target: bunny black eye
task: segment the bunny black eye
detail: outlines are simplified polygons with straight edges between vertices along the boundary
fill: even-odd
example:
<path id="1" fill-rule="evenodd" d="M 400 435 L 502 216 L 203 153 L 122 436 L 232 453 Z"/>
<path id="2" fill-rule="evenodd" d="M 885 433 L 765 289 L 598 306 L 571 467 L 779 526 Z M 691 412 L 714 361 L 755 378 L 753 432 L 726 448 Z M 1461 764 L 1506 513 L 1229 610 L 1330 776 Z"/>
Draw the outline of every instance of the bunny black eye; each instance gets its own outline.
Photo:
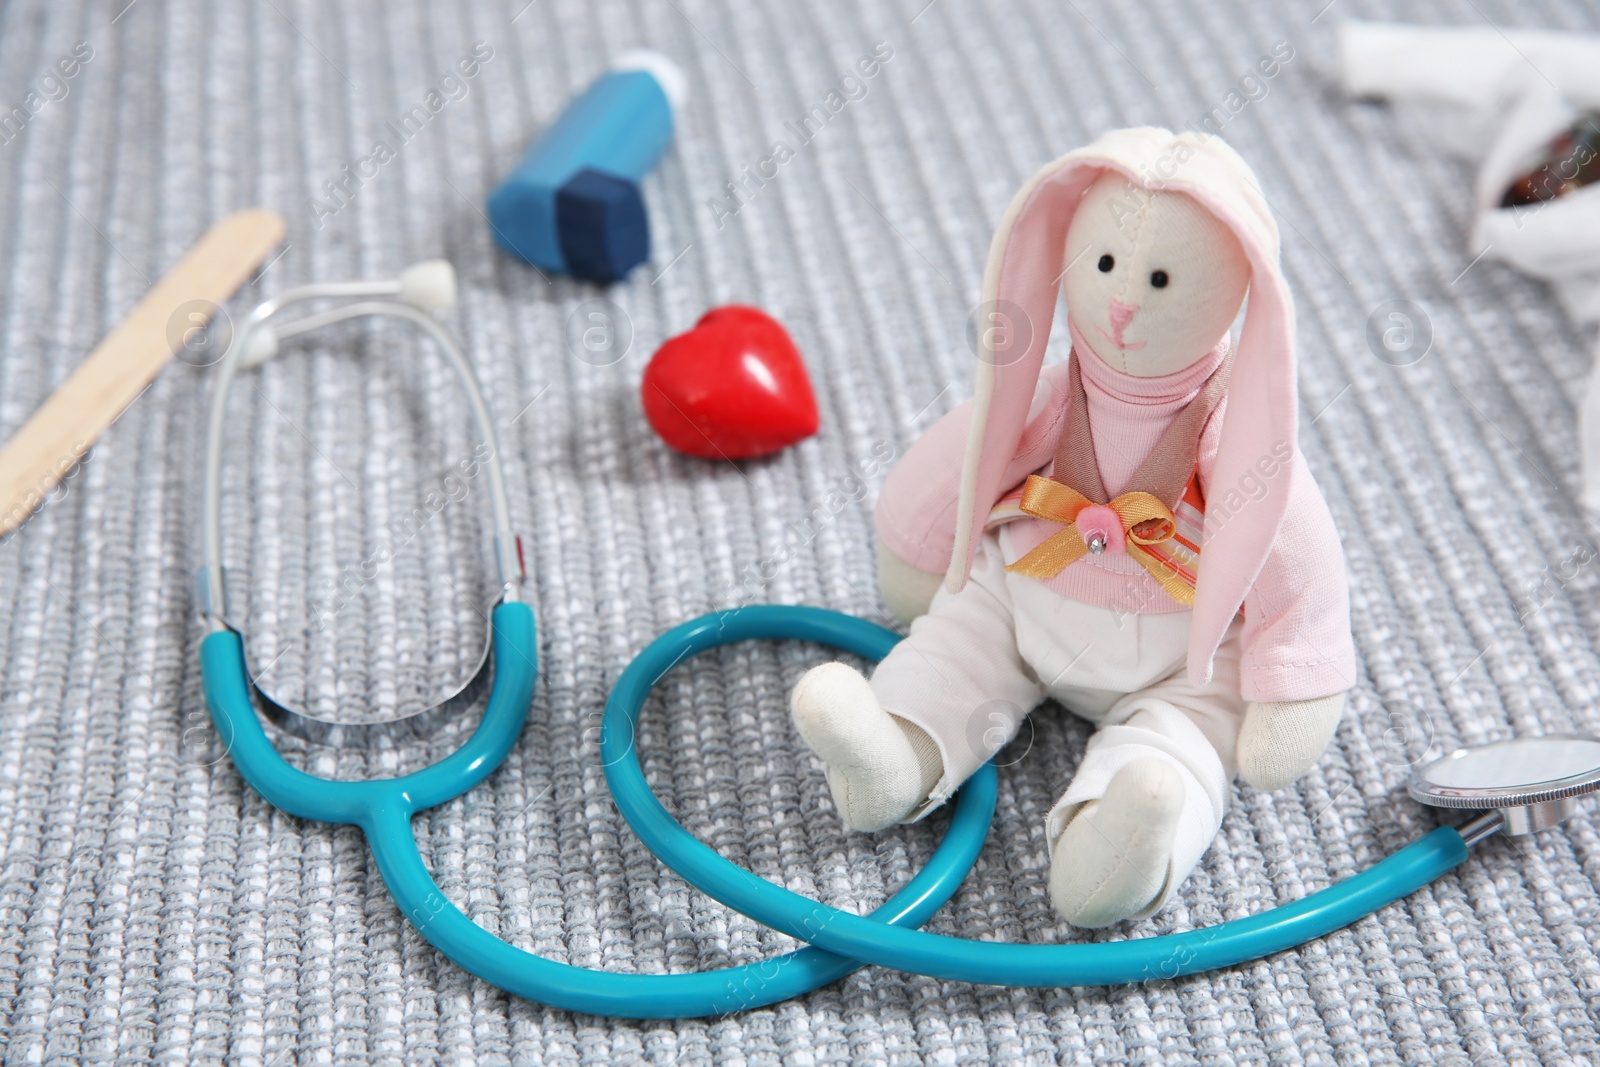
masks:
<path id="1" fill-rule="evenodd" d="M 1165 288 L 1169 281 L 1169 275 L 1163 270 L 1155 270 L 1150 277 L 1150 284 L 1155 288 Z"/>
<path id="2" fill-rule="evenodd" d="M 1109 254 L 1103 254 L 1098 261 L 1098 269 L 1102 272 L 1109 272 L 1113 269 L 1115 262 L 1114 257 Z"/>

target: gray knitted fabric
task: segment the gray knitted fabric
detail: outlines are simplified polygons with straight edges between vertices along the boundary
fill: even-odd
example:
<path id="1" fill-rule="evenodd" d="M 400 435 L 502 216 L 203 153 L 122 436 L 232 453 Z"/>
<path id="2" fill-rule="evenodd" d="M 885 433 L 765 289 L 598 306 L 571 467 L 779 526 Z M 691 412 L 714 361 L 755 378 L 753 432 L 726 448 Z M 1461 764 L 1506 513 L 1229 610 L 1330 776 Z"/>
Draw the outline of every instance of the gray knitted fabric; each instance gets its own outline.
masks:
<path id="1" fill-rule="evenodd" d="M 1171 908 L 1119 936 L 1186 928 L 1259 911 L 1353 874 L 1437 823 L 1402 792 L 1408 761 L 1459 742 L 1539 732 L 1600 732 L 1596 550 L 1575 505 L 1574 403 L 1590 364 L 1590 337 L 1565 322 L 1549 292 L 1466 247 L 1471 169 L 1432 150 L 1413 116 L 1340 98 L 1331 81 L 1332 25 L 1350 16 L 1598 28 L 1583 0 L 1389 8 L 1356 0 L 1277 11 L 1243 0 L 1149 3 L 938 0 L 750 5 L 721 0 L 554 0 L 354 5 L 33 1 L 0 12 L 0 106 L 27 115 L 0 137 L 0 432 L 10 434 L 213 219 L 258 204 L 288 218 L 286 249 L 228 311 L 302 281 L 388 274 L 420 258 L 448 256 L 461 272 L 462 306 L 449 316 L 489 390 L 532 572 L 545 673 L 521 745 L 483 788 L 416 821 L 422 852 L 448 895 L 484 927 L 554 959 L 618 971 L 677 972 L 757 960 L 793 944 L 693 892 L 642 849 L 608 799 L 595 740 L 603 699 L 632 655 L 670 624 L 737 602 L 805 602 L 878 617 L 869 511 L 885 462 L 971 389 L 966 335 L 992 228 L 1013 191 L 1042 162 L 1119 124 L 1196 124 L 1209 114 L 1264 180 L 1299 309 L 1302 444 L 1345 538 L 1361 677 L 1334 745 L 1299 785 L 1269 796 L 1241 787 L 1219 838 Z M 205 725 L 191 584 L 209 338 L 197 335 L 38 516 L 0 547 L 0 1023 L 10 1062 L 451 1063 L 1588 1063 L 1600 1056 L 1600 846 L 1591 812 L 1540 838 L 1490 842 L 1453 876 L 1305 949 L 1214 975 L 1110 989 L 986 989 L 873 969 L 791 1003 L 709 1021 L 637 1023 L 575 1016 L 503 995 L 437 956 L 393 908 L 358 833 L 281 816 L 245 787 Z M 445 479 L 476 440 L 441 358 L 403 328 L 344 326 L 296 343 L 234 393 L 224 530 L 235 609 L 272 689 L 327 716 L 355 719 L 418 709 L 466 675 L 483 641 L 488 528 L 482 482 Z M 787 688 L 825 649 L 753 644 L 706 656 L 669 677 L 646 709 L 639 750 L 664 803 L 701 838 L 763 876 L 846 909 L 870 909 L 930 856 L 945 820 L 870 836 L 846 833 L 786 715 Z M 652 261 L 609 291 L 542 276 L 494 251 L 481 204 L 532 135 L 625 46 L 660 48 L 684 65 L 692 89 L 670 154 L 647 183 Z M 670 454 L 644 423 L 636 390 L 650 352 L 714 304 L 757 303 L 785 323 L 808 361 L 823 415 L 819 436 L 767 461 L 714 465 Z M 1003 756 L 998 816 L 982 862 L 930 928 L 983 940 L 1089 941 L 1050 913 L 1043 816 L 1070 779 L 1086 727 L 1048 707 Z M 429 745 L 367 753 L 282 745 L 300 764 L 343 778 L 396 773 L 447 752 L 459 729 Z M 1368 338 L 1389 300 L 1416 304 L 1431 345 L 1380 360 Z M 435 88 L 443 104 L 402 138 L 392 128 Z M 1282 41 L 1293 54 L 1270 79 L 1251 72 Z M 479 42 L 493 52 L 468 79 L 455 66 Z"/>

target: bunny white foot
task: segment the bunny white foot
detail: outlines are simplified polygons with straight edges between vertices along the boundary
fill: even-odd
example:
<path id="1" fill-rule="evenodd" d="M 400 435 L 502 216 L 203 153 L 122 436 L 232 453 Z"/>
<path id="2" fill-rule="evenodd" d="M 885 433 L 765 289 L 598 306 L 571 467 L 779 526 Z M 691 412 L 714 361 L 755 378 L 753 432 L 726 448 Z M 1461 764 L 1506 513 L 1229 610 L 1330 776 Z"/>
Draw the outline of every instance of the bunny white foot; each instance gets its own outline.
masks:
<path id="1" fill-rule="evenodd" d="M 1073 817 L 1054 846 L 1049 888 L 1054 909 L 1073 925 L 1090 928 L 1103 927 L 1135 915 L 1157 900 L 1168 881 L 1174 842 L 1185 800 L 1185 786 L 1177 770 L 1162 760 L 1147 758 L 1129 764 L 1114 775 L 1103 797 L 1085 804 Z"/>
<path id="2" fill-rule="evenodd" d="M 904 819 L 921 804 L 944 773 L 935 743 L 919 728 L 884 711 L 865 677 L 843 663 L 828 663 L 812 669 L 797 684 L 791 696 L 792 718 L 802 738 L 823 763 L 833 799 L 843 819 L 851 828 L 862 831 L 880 830 Z"/>

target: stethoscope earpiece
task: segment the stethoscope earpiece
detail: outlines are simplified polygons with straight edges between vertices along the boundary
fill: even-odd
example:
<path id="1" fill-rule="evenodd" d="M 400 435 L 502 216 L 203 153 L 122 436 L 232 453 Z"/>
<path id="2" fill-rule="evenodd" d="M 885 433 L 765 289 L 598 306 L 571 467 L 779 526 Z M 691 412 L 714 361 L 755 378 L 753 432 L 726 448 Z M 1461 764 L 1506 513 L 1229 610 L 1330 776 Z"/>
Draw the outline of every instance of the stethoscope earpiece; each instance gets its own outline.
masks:
<path id="1" fill-rule="evenodd" d="M 402 301 L 421 310 L 444 311 L 453 308 L 457 299 L 457 285 L 455 271 L 447 260 L 435 259 L 420 262 L 405 270 L 398 279 L 398 295 Z"/>
<path id="2" fill-rule="evenodd" d="M 367 283 L 353 283 L 364 288 L 361 293 L 355 293 L 347 286 L 340 286 L 337 293 L 331 292 L 325 295 L 394 295 L 402 304 L 421 311 L 449 311 L 457 302 L 457 283 L 454 268 L 446 259 L 432 259 L 413 264 L 392 281 L 377 280 Z M 238 370 L 253 370 L 273 358 L 278 353 L 280 338 L 306 332 L 350 315 L 311 315 L 280 332 L 267 324 L 265 318 L 250 324 L 241 341 L 242 350 L 238 358 Z M 315 294 L 305 294 L 298 299 L 312 299 Z"/>
<path id="3" fill-rule="evenodd" d="M 269 325 L 259 324 L 251 331 L 245 340 L 239 361 L 239 369 L 246 371 L 255 369 L 273 358 L 279 352 L 279 339 L 277 333 Z"/>

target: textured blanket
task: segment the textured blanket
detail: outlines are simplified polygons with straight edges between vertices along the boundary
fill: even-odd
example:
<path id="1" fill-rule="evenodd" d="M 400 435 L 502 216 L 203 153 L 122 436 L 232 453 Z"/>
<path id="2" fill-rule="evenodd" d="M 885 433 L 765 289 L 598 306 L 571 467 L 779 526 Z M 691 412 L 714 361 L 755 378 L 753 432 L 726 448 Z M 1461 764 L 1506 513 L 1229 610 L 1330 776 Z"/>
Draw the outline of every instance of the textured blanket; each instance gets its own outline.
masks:
<path id="1" fill-rule="evenodd" d="M 1438 823 L 1403 792 L 1411 763 L 1467 740 L 1600 729 L 1600 567 L 1578 506 L 1574 411 L 1590 352 L 1547 289 L 1470 248 L 1471 169 L 1429 147 L 1426 116 L 1342 98 L 1333 71 L 1333 25 L 1344 16 L 1596 30 L 1596 13 L 1580 2 L 1490 0 L 1418 13 L 1363 0 L 1299 5 L 932 0 L 747 5 L 723 0 L 503 0 L 462 3 L 31 2 L 0 10 L 0 436 L 9 435 L 213 219 L 258 204 L 288 218 L 287 244 L 226 313 L 305 280 L 380 276 L 437 255 L 457 264 L 462 302 L 448 317 L 490 393 L 539 610 L 544 676 L 520 747 L 482 788 L 417 820 L 418 843 L 444 890 L 479 923 L 521 946 L 582 966 L 663 974 L 758 960 L 793 944 L 692 891 L 641 848 L 608 798 L 597 746 L 600 709 L 620 670 L 660 630 L 707 610 L 750 602 L 806 602 L 882 618 L 871 549 L 870 504 L 892 458 L 971 389 L 969 330 L 990 234 L 1013 190 L 1044 161 L 1115 126 L 1146 123 L 1220 131 L 1263 177 L 1299 307 L 1301 444 L 1334 512 L 1349 562 L 1360 679 L 1333 747 L 1297 786 L 1269 796 L 1240 786 L 1222 832 L 1171 908 L 1135 927 L 1089 936 L 1058 923 L 1048 906 L 1043 815 L 1071 778 L 1087 728 L 1051 706 L 1003 753 L 998 815 L 980 866 L 929 928 L 973 938 L 1047 942 L 1181 930 L 1262 910 L 1354 873 Z M 984 989 L 874 969 L 782 1006 L 705 1021 L 644 1024 L 574 1016 L 503 995 L 438 956 L 392 907 L 358 833 L 279 815 L 241 783 L 204 715 L 193 588 L 203 410 L 217 334 L 183 332 L 188 347 L 0 553 L 0 1039 L 7 1063 L 551 1063 L 1582 1064 L 1600 1058 L 1600 843 L 1591 809 L 1552 834 L 1486 843 L 1466 866 L 1404 902 L 1300 950 L 1218 974 L 1111 989 Z M 348 325 L 297 340 L 233 392 L 223 531 L 233 603 L 263 685 L 327 718 L 383 718 L 424 707 L 467 676 L 484 639 L 489 530 L 482 482 L 452 476 L 477 443 L 447 366 L 423 339 L 397 327 Z M 649 778 L 692 832 L 761 875 L 840 907 L 868 910 L 927 860 L 944 819 L 870 836 L 845 832 L 787 715 L 787 688 L 829 650 L 799 645 L 745 645 L 686 664 L 659 687 L 636 740 Z M 644 44 L 676 58 L 691 84 L 674 147 L 647 183 L 652 260 L 609 291 L 541 275 L 494 250 L 482 200 L 536 132 L 620 50 Z M 730 466 L 670 454 L 644 424 L 636 390 L 648 355 L 715 303 L 756 303 L 787 324 L 810 367 L 823 417 L 819 436 L 773 458 Z M 300 765 L 342 777 L 392 774 L 437 759 L 461 734 L 366 753 L 282 742 Z"/>

